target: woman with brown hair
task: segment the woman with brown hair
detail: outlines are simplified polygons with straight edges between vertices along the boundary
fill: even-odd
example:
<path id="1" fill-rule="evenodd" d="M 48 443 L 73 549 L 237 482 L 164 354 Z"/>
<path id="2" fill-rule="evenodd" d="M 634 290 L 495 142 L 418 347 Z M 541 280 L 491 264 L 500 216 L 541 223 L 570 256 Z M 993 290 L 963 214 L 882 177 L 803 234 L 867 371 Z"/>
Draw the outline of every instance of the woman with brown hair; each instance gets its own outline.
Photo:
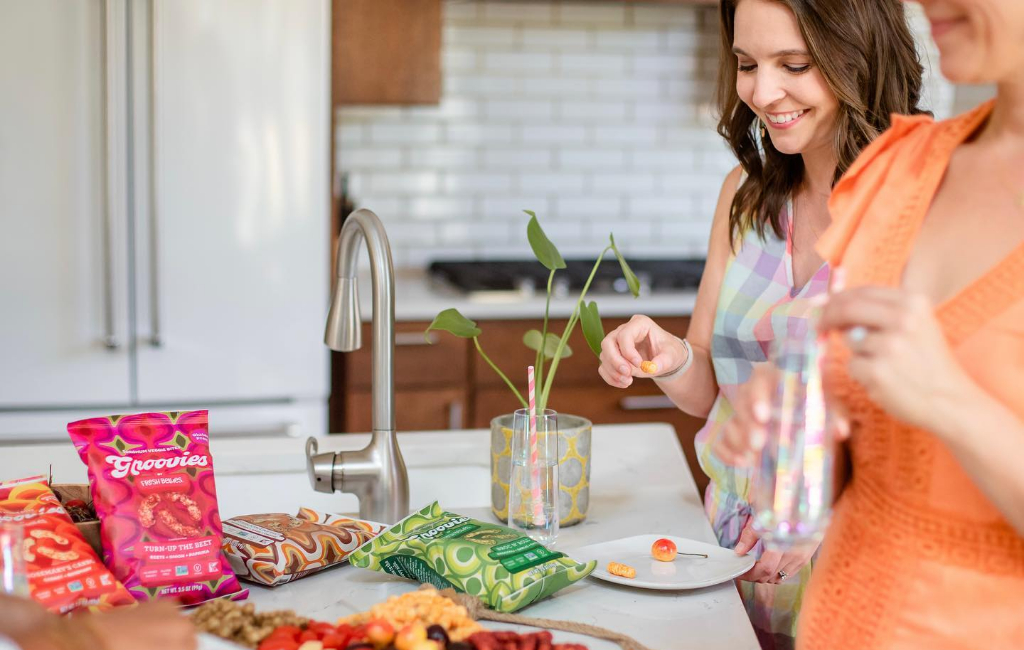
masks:
<path id="1" fill-rule="evenodd" d="M 829 349 L 829 393 L 837 412 L 847 414 L 851 474 L 839 499 L 805 603 L 798 646 L 814 650 L 1024 648 L 1024 324 L 1024 4 L 1018 0 L 920 0 L 930 20 L 944 75 L 956 83 L 995 83 L 997 98 L 957 118 L 937 123 L 923 117 L 899 118 L 856 162 L 835 189 L 830 207 L 835 222 L 818 244 L 823 256 L 843 271 L 844 287 L 828 299 L 819 327 L 833 335 Z M 769 433 L 759 415 L 772 385 L 770 374 L 758 371 L 738 399 L 736 427 L 720 440 L 716 452 L 731 463 L 749 458 Z"/>
<path id="2" fill-rule="evenodd" d="M 642 359 L 651 359 L 662 372 L 653 379 L 681 410 L 709 419 L 695 440 L 701 465 L 711 479 L 704 504 L 720 544 L 758 558 L 752 570 L 741 577 L 740 588 L 763 648 L 791 648 L 814 548 L 781 552 L 765 549 L 749 525 L 751 472 L 724 465 L 710 453 L 711 444 L 731 424 L 735 391 L 749 378 L 753 365 L 764 361 L 775 337 L 799 334 L 808 330 L 809 303 L 826 289 L 830 269 L 812 248 L 830 222 L 827 202 L 833 186 L 865 146 L 889 126 L 891 113 L 917 113 L 922 71 L 899 0 L 723 0 L 721 4 L 722 64 L 719 81 L 720 132 L 741 163 L 724 181 L 712 227 L 707 262 L 686 339 L 679 339 L 640 314 L 606 336 L 602 344 L 600 375 L 612 386 L 627 388 L 635 377 L 651 377 L 640 369 Z"/>

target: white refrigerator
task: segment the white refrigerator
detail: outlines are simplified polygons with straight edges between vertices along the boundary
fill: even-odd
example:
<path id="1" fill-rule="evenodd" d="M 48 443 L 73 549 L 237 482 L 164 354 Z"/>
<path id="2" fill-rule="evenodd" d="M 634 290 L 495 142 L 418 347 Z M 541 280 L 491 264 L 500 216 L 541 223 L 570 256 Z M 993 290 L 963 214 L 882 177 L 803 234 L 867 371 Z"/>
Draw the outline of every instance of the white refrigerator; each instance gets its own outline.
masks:
<path id="1" fill-rule="evenodd" d="M 328 0 L 0 0 L 0 441 L 66 439 L 65 423 L 95 414 L 209 407 L 212 435 L 319 435 L 327 431 L 328 357 L 322 338 L 328 299 L 329 227 L 329 102 L 330 4 Z"/>

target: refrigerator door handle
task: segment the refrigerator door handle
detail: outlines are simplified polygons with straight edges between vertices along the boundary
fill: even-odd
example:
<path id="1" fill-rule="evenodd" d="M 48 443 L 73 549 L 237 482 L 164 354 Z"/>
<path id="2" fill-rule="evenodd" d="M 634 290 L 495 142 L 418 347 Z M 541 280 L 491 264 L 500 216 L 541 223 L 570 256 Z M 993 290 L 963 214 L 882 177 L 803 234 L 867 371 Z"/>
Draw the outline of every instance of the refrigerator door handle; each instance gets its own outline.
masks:
<path id="1" fill-rule="evenodd" d="M 149 311 L 150 329 L 149 344 L 155 348 L 162 347 L 162 336 L 160 312 L 159 253 L 159 225 L 156 163 L 157 165 L 157 136 L 156 79 L 157 69 L 155 40 L 157 33 L 156 25 L 157 17 L 157 1 L 151 0 L 149 8 L 148 32 L 148 110 L 148 151 L 149 245 Z"/>
<path id="2" fill-rule="evenodd" d="M 115 295 L 113 261 L 113 221 L 112 198 L 111 149 L 111 118 L 110 104 L 112 91 L 110 41 L 111 24 L 112 20 L 110 0 L 103 0 L 101 4 L 102 17 L 101 22 L 101 63 L 103 86 L 101 109 L 102 129 L 103 168 L 102 207 L 103 212 L 102 263 L 104 306 L 104 323 L 103 344 L 108 350 L 115 351 L 121 346 L 117 335 L 115 321 Z"/>

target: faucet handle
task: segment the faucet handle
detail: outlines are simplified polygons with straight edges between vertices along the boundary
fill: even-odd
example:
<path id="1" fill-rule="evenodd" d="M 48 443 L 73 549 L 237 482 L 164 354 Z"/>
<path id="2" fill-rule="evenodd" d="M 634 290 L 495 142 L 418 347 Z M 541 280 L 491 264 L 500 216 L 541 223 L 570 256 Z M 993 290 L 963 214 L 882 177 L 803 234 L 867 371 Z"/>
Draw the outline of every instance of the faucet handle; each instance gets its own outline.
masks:
<path id="1" fill-rule="evenodd" d="M 334 493 L 333 478 L 334 463 L 336 454 L 332 452 L 318 453 L 318 443 L 316 438 L 311 437 L 306 440 L 305 452 L 307 460 L 307 471 L 311 486 L 317 492 Z"/>

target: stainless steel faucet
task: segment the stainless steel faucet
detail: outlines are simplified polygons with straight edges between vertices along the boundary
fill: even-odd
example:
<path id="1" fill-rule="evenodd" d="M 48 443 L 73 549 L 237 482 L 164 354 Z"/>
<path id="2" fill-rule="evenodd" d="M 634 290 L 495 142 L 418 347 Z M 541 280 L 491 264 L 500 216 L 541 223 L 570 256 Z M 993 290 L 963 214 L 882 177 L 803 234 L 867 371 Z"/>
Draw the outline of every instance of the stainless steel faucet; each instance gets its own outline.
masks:
<path id="1" fill-rule="evenodd" d="M 352 213 L 345 221 L 339 238 L 336 273 L 337 281 L 327 320 L 325 342 L 333 351 L 350 352 L 361 348 L 361 322 L 357 287 L 356 264 L 361 243 L 365 240 L 370 256 L 373 298 L 372 307 L 372 439 L 366 448 L 356 451 L 318 453 L 317 439 L 309 438 L 306 443 L 307 469 L 312 487 L 317 491 L 329 493 L 337 491 L 355 494 L 359 500 L 361 518 L 386 523 L 393 523 L 408 515 L 409 491 L 407 471 L 396 439 L 394 393 L 394 271 L 389 243 L 382 223 L 372 211 L 361 209 Z"/>

